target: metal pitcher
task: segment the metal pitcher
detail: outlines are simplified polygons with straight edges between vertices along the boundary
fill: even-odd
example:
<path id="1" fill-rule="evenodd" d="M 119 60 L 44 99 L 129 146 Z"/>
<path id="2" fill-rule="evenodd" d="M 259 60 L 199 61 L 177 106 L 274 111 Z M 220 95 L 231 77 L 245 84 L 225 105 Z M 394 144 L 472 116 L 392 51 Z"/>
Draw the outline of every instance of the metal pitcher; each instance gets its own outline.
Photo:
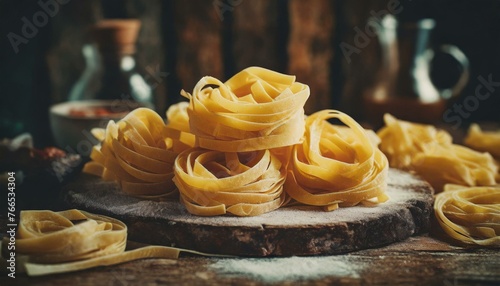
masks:
<path id="1" fill-rule="evenodd" d="M 454 45 L 444 45 L 435 51 L 430 47 L 430 35 L 435 26 L 435 21 L 431 19 L 424 19 L 411 23 L 399 24 L 393 15 L 387 15 L 375 24 L 382 54 L 382 63 L 375 80 L 375 84 L 363 94 L 364 111 L 367 118 L 375 125 L 380 123 L 384 113 L 390 113 L 399 118 L 412 121 L 428 123 L 435 123 L 440 119 L 447 106 L 447 101 L 461 92 L 469 80 L 469 62 L 464 53 Z M 454 86 L 443 89 L 437 88 L 432 82 L 430 76 L 431 65 L 435 52 L 442 52 L 448 54 L 456 60 L 462 67 L 462 72 Z"/>

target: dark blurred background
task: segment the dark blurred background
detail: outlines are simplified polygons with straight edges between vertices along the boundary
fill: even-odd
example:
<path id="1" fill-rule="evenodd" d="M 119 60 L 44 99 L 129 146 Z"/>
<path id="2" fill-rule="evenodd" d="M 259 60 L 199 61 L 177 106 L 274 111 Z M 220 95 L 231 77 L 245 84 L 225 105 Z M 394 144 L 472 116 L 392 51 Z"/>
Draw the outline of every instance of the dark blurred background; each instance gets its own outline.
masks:
<path id="1" fill-rule="evenodd" d="M 358 53 L 351 54 L 348 61 L 341 49 L 341 43 L 353 43 L 357 27 L 364 28 L 371 14 L 383 11 L 394 5 L 401 8 L 396 16 L 400 22 L 411 21 L 428 17 L 437 20 L 432 37 L 432 45 L 455 44 L 466 54 L 470 62 L 470 79 L 457 102 L 474 95 L 481 76 L 500 82 L 500 1 L 440 0 L 416 1 L 344 0 L 314 0 L 310 1 L 292 0 L 197 0 L 193 1 L 171 0 L 140 1 L 136 0 L 69 0 L 13 1 L 1 0 L 0 5 L 1 36 L 0 57 L 0 138 L 15 136 L 23 132 L 32 132 L 37 147 L 53 144 L 49 126 L 48 109 L 51 104 L 65 101 L 71 88 L 82 72 L 85 65 L 81 48 L 89 39 L 87 27 L 104 18 L 140 18 L 142 25 L 137 45 L 137 60 L 142 67 L 140 71 L 154 81 L 157 108 L 162 114 L 169 105 L 180 100 L 179 92 L 181 88 L 191 91 L 200 77 L 208 74 L 225 80 L 245 67 L 255 65 L 297 75 L 298 81 L 311 85 L 311 96 L 306 108 L 307 113 L 326 108 L 336 108 L 347 112 L 359 120 L 365 119 L 359 101 L 362 95 L 373 83 L 381 59 L 377 40 L 373 39 Z M 17 54 L 8 36 L 11 32 L 22 36 L 23 18 L 33 21 L 43 3 L 56 3 L 57 9 L 26 42 L 17 45 Z M 464 128 L 472 121 L 500 121 L 500 87 L 494 87 L 489 98 L 481 102 L 460 127 Z M 434 83 L 438 86 L 451 85 L 461 72 L 459 66 L 445 56 L 436 56 L 432 75 Z"/>

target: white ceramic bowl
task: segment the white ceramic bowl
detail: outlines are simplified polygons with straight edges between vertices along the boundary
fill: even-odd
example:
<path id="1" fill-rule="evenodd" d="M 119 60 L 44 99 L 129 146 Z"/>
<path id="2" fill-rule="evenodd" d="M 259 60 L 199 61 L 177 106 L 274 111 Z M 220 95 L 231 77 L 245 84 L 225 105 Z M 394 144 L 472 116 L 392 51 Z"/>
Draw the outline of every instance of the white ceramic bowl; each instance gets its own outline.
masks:
<path id="1" fill-rule="evenodd" d="M 86 100 L 84 101 L 73 101 L 61 103 L 51 106 L 50 111 L 50 120 L 51 128 L 56 144 L 65 151 L 72 153 L 78 153 L 83 156 L 89 156 L 93 146 L 100 142 L 91 134 L 91 129 L 97 127 L 105 128 L 110 120 L 118 121 L 132 110 L 142 105 L 134 102 L 119 100 Z"/>

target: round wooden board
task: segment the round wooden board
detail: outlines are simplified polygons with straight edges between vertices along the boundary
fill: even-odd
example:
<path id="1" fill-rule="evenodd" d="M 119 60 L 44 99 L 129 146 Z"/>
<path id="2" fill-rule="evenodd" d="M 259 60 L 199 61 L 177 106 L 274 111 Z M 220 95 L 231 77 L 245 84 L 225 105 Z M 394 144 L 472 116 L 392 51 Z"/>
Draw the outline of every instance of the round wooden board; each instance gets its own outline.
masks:
<path id="1" fill-rule="evenodd" d="M 278 256 L 335 254 L 386 245 L 427 231 L 433 202 L 432 189 L 426 182 L 408 173 L 399 170 L 391 169 L 389 173 L 388 189 L 389 201 L 374 207 L 359 206 L 339 209 L 331 212 L 325 212 L 318 208 L 302 207 L 285 207 L 257 217 L 238 217 L 232 216 L 200 217 L 189 214 L 178 201 L 159 202 L 143 200 L 127 196 L 121 193 L 118 186 L 112 182 L 106 182 L 97 177 L 83 174 L 63 189 L 63 200 L 71 207 L 109 216 L 119 219 L 127 224 L 129 239 L 150 244 L 173 246 L 205 252 L 246 256 Z"/>

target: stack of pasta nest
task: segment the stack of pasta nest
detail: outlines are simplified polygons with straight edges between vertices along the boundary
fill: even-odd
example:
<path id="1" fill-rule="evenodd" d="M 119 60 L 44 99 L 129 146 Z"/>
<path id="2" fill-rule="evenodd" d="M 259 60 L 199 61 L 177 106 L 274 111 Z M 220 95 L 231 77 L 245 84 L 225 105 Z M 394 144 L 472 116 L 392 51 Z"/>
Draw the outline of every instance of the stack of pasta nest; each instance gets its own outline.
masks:
<path id="1" fill-rule="evenodd" d="M 224 82 L 209 76 L 202 78 L 195 86 L 192 93 L 180 92 L 190 101 L 173 105 L 167 112 L 167 124 L 163 123 L 157 114 L 148 109 L 137 109 L 117 124 L 111 122 L 106 129 L 93 132 L 103 140 L 100 146 L 96 146 L 92 155 L 93 161 L 85 167 L 85 171 L 118 182 L 125 193 L 145 198 L 164 199 L 175 197 L 178 191 L 180 200 L 190 213 L 205 216 L 220 215 L 228 213 L 239 216 L 255 216 L 274 210 L 291 202 L 321 207 L 326 210 L 361 204 L 377 204 L 388 199 L 385 193 L 388 165 L 386 157 L 377 147 L 379 141 L 375 133 L 365 130 L 348 115 L 334 110 L 323 110 L 306 117 L 303 108 L 310 94 L 308 86 L 296 81 L 295 76 L 287 75 L 257 67 L 249 67 Z M 343 126 L 329 124 L 328 119 L 337 119 L 343 122 Z"/>
<path id="2" fill-rule="evenodd" d="M 327 211 L 360 204 L 375 205 L 386 201 L 387 171 L 389 166 L 415 172 L 429 182 L 436 191 L 435 214 L 443 229 L 451 236 L 463 242 L 486 245 L 500 245 L 500 189 L 497 184 L 499 178 L 500 132 L 484 132 L 476 125 L 471 127 L 466 143 L 470 148 L 453 143 L 449 134 L 432 126 L 398 120 L 389 114 L 385 116 L 386 126 L 376 134 L 363 128 L 349 116 L 336 110 L 323 110 L 305 117 L 303 107 L 309 96 L 309 86 L 296 81 L 295 77 L 253 66 L 240 72 L 225 82 L 209 76 L 201 78 L 191 93 L 181 92 L 189 101 L 173 105 L 167 112 L 167 124 L 153 110 L 138 108 L 118 123 L 110 122 L 106 129 L 93 131 L 103 142 L 92 151 L 92 161 L 85 166 L 85 171 L 119 183 L 124 193 L 150 199 L 179 199 L 190 213 L 203 216 L 230 214 L 240 216 L 256 216 L 293 203 L 320 207 Z M 332 125 L 329 119 L 340 120 L 344 125 Z"/>

